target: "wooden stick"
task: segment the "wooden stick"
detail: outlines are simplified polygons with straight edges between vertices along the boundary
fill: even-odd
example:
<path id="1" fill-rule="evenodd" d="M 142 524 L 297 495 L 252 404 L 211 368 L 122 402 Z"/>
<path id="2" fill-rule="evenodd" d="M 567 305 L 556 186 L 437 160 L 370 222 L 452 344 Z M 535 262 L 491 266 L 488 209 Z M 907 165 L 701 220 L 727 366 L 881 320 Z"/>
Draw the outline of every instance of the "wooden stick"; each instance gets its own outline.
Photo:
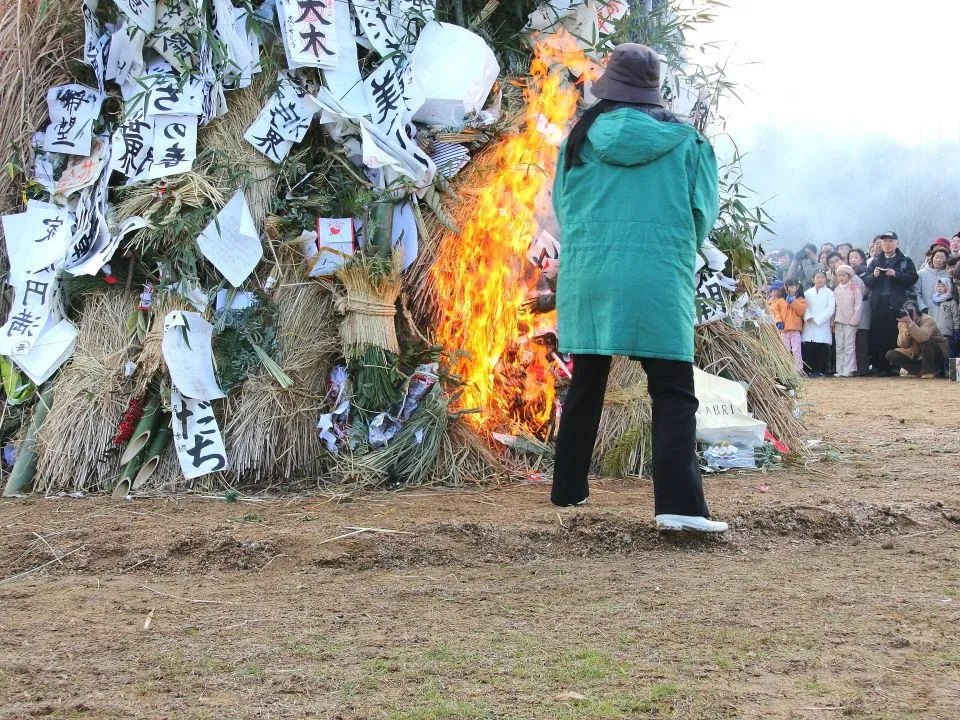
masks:
<path id="1" fill-rule="evenodd" d="M 349 526 L 344 526 L 346 530 L 354 530 L 379 533 L 398 534 L 413 535 L 416 534 L 411 532 L 371 527 Z"/>
<path id="2" fill-rule="evenodd" d="M 347 529 L 352 531 L 337 536 L 320 541 L 316 544 L 324 544 L 347 538 L 369 532 L 377 533 L 396 534 L 414 535 L 414 533 L 404 531 L 400 531 L 378 528 L 347 527 Z"/>
<path id="3" fill-rule="evenodd" d="M 900 539 L 906 539 L 921 536 L 932 534 L 936 534 L 946 532 L 950 529 L 948 528 L 941 528 L 943 529 L 938 529 L 926 531 L 923 531 L 905 535 L 897 536 Z"/>

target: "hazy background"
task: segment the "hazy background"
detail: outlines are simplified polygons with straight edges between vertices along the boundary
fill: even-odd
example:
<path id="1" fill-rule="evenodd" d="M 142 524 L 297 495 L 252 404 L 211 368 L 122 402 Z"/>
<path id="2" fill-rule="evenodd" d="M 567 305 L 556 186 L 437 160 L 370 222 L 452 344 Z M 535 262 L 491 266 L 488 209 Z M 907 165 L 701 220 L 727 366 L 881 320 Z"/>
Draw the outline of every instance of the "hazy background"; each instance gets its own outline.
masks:
<path id="1" fill-rule="evenodd" d="M 754 189 L 776 221 L 776 237 L 765 241 L 766 248 L 797 248 L 805 242 L 849 242 L 864 248 L 875 235 L 887 230 L 897 231 L 904 251 L 920 255 L 938 236 L 950 236 L 960 230 L 960 4 L 957 0 L 838 0 L 833 3 L 809 3 L 798 0 L 725 0 L 730 7 L 717 9 L 717 21 L 695 35 L 695 42 L 715 41 L 719 48 L 704 51 L 709 63 L 725 63 L 743 101 L 726 100 L 720 109 L 743 154 L 746 184 Z"/>

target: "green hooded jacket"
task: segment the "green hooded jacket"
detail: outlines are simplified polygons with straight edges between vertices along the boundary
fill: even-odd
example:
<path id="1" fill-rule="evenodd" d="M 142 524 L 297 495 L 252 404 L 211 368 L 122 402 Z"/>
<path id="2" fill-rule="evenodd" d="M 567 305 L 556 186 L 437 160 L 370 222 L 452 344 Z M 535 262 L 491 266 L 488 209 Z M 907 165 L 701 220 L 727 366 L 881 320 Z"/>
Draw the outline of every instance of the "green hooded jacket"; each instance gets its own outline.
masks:
<path id="1" fill-rule="evenodd" d="M 656 358 L 693 362 L 695 307 L 695 264 L 700 242 L 707 237 L 718 217 L 718 167 L 712 146 L 691 125 L 658 121 L 640 110 L 624 108 L 601 114 L 590 128 L 580 154 L 583 164 L 563 169 L 565 147 L 561 147 L 552 198 L 561 233 L 561 257 L 557 287 L 558 336 L 562 352 Z"/>

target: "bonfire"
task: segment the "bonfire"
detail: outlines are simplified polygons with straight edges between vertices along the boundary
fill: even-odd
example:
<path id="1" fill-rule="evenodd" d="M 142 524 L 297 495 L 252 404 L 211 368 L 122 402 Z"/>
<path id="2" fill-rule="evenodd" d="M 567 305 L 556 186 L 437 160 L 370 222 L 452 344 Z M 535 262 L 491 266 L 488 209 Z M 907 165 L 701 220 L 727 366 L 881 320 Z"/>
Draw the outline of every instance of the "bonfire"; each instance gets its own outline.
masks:
<path id="1" fill-rule="evenodd" d="M 557 242 L 550 234 L 549 197 L 560 142 L 580 110 L 616 36 L 648 10 L 614 2 L 581 14 L 545 4 L 532 14 L 520 44 L 506 44 L 495 4 L 480 8 L 472 30 L 446 22 L 449 8 L 411 0 L 280 0 L 268 11 L 219 0 L 210 6 L 179 2 L 83 6 L 83 37 L 59 30 L 80 21 L 80 8 L 56 1 L 33 7 L 24 0 L 14 12 L 18 51 L 4 56 L 4 109 L 18 108 L 4 128 L 17 152 L 1 187 L 13 304 L 3 329 L 6 494 L 108 491 L 127 494 L 234 486 L 250 490 L 321 487 L 337 494 L 370 485 L 458 484 L 549 473 L 554 433 L 571 367 L 558 348 L 554 313 L 538 301 L 550 295 Z M 798 378 L 752 292 L 765 271 L 737 205 L 730 203 L 716 240 L 726 262 L 704 270 L 697 362 L 707 370 L 747 383 L 751 408 L 779 440 L 796 449 L 803 430 L 792 409 Z M 641 366 L 625 360 L 614 365 L 596 456 L 596 471 L 625 476 L 646 470 L 649 410 Z M 701 92 L 683 113 L 703 128 L 710 102 Z M 18 232 L 42 244 L 43 265 L 28 260 Z M 455 47 L 462 78 L 454 78 L 444 60 Z M 48 14 L 55 33 L 39 32 L 40 13 Z M 598 42 L 583 41 L 584 21 L 598 34 Z M 76 71 L 66 60 L 80 52 L 86 65 Z"/>

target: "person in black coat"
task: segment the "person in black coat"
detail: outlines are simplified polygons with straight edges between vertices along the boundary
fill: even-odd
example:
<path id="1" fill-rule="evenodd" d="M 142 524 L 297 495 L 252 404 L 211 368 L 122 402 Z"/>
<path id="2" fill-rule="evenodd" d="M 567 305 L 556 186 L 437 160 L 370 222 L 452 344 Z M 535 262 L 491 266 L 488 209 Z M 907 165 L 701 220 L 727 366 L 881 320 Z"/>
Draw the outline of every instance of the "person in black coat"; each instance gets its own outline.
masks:
<path id="1" fill-rule="evenodd" d="M 875 255 L 863 280 L 871 290 L 869 301 L 871 305 L 870 353 L 874 371 L 882 375 L 892 376 L 898 374 L 887 358 L 887 352 L 896 348 L 898 333 L 896 313 L 906 300 L 918 278 L 918 273 L 912 260 L 904 255 L 898 248 L 898 235 L 892 231 L 880 235 L 881 251 Z"/>

